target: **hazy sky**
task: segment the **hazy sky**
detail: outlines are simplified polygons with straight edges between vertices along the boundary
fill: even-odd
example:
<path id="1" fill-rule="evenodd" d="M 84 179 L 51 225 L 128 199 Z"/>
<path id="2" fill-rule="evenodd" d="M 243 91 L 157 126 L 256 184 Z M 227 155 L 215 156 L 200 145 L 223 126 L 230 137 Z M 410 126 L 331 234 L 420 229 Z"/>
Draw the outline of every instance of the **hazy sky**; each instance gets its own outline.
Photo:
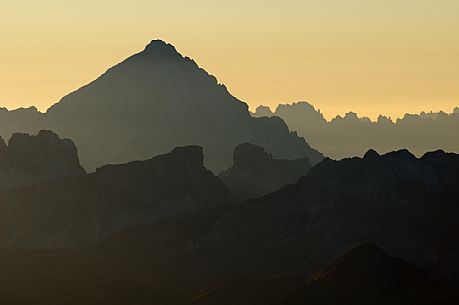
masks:
<path id="1" fill-rule="evenodd" d="M 63 96 L 94 79 L 111 66 L 132 54 L 142 50 L 150 40 L 159 38 L 173 43 L 182 54 L 192 57 L 204 68 L 224 83 L 235 96 L 247 102 L 253 108 L 260 104 L 274 105 L 302 100 L 310 101 L 329 117 L 350 110 L 373 117 L 379 113 L 397 116 L 403 113 L 442 109 L 450 112 L 454 106 L 459 106 L 459 0 L 453 0 L 237 0 L 227 1 L 205 0 L 199 1 L 149 0 L 81 0 L 77 1 L 53 0 L 0 0 L 0 106 L 11 108 L 34 105 L 44 110 Z"/>

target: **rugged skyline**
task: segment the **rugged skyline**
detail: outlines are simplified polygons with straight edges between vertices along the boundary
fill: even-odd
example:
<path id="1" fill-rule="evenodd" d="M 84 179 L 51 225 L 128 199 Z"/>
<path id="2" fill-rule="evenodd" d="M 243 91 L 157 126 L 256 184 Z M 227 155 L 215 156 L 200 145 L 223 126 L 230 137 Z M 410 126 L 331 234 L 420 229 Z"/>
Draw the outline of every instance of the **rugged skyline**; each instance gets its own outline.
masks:
<path id="1" fill-rule="evenodd" d="M 394 120 L 382 114 L 374 121 L 367 117 L 362 117 L 354 112 L 349 112 L 342 116 L 338 116 L 330 120 L 326 119 L 321 111 L 308 102 L 299 102 L 298 103 L 278 105 L 274 112 L 268 106 L 259 106 L 252 115 L 256 117 L 269 117 L 276 116 L 281 118 L 286 122 L 290 129 L 302 136 L 314 147 L 330 158 L 339 159 L 356 156 L 362 156 L 370 149 L 376 149 L 380 154 L 400 149 L 405 147 L 418 156 L 430 151 L 440 149 L 450 152 L 459 152 L 459 144 L 457 140 L 457 132 L 459 128 L 459 108 L 455 108 L 450 112 L 434 112 L 415 114 L 406 114 L 401 118 Z"/>
<path id="2" fill-rule="evenodd" d="M 459 305 L 459 78 L 459 1 L 453 0 L 364 1 L 360 0 L 253 0 L 249 1 L 119 0 L 44 1 L 18 0 L 0 4 L 0 221 L 0 305 Z"/>
<path id="3" fill-rule="evenodd" d="M 78 148 L 83 166 L 89 171 L 108 163 L 121 163 L 149 158 L 154 155 L 165 153 L 178 146 L 191 145 L 202 145 L 206 150 L 205 162 L 208 167 L 217 172 L 227 169 L 231 163 L 233 150 L 237 145 L 248 142 L 264 147 L 277 158 L 292 159 L 307 157 L 312 165 L 322 160 L 323 156 L 307 144 L 304 139 L 289 131 L 288 127 L 281 118 L 253 118 L 248 111 L 248 105 L 231 95 L 225 86 L 218 83 L 216 78 L 205 71 L 193 60 L 178 53 L 174 46 L 160 40 L 153 40 L 143 51 L 133 55 L 109 69 L 101 77 L 64 97 L 45 113 L 40 113 L 34 108 L 8 112 L 0 109 L 0 136 L 7 140 L 13 132 L 37 133 L 40 129 L 50 129 L 62 136 L 73 140 Z"/>
<path id="4" fill-rule="evenodd" d="M 2 3 L 0 23 L 2 46 L 0 50 L 0 106 L 12 108 L 35 105 L 43 111 L 70 91 L 95 79 L 109 67 L 123 59 L 125 55 L 140 51 L 149 40 L 156 38 L 164 39 L 178 46 L 180 52 L 195 59 L 208 71 L 226 85 L 234 96 L 248 103 L 253 111 L 260 104 L 273 105 L 308 100 L 321 109 L 327 118 L 352 111 L 375 118 L 381 113 L 395 118 L 409 112 L 448 111 L 459 103 L 459 63 L 457 59 L 459 28 L 459 2 L 452 0 L 387 1 L 333 0 L 324 2 L 319 0 L 215 1 L 205 0 L 198 3 L 178 0 L 166 1 L 112 1 L 109 6 L 103 0 L 73 2 L 47 0 L 41 1 L 21 0 Z"/>

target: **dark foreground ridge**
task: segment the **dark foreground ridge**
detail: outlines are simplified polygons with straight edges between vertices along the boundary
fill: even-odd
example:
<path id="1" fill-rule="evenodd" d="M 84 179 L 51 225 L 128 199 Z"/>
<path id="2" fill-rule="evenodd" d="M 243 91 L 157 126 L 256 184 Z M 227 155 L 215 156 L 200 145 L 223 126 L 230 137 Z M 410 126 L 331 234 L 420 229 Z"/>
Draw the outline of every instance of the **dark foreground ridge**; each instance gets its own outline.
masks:
<path id="1" fill-rule="evenodd" d="M 437 151 L 418 159 L 406 150 L 380 156 L 372 150 L 365 157 L 336 161 L 327 159 L 314 167 L 298 181 L 264 197 L 235 202 L 223 182 L 203 166 L 203 152 L 200 146 L 186 146 L 148 160 L 105 166 L 88 175 L 40 182 L 31 186 L 0 192 L 0 304 L 49 304 L 58 301 L 62 305 L 119 304 L 129 305 L 230 304 L 330 304 L 344 305 L 357 304 L 458 304 L 458 298 L 453 292 L 458 289 L 459 191 L 459 156 Z"/>
<path id="2" fill-rule="evenodd" d="M 314 271 L 315 266 L 321 266 L 342 253 L 364 242 L 374 243 L 390 254 L 417 265 L 434 266 L 439 272 L 454 275 L 459 269 L 459 246 L 455 241 L 459 239 L 459 225 L 455 218 L 459 215 L 459 156 L 439 151 L 427 154 L 419 159 L 407 151 L 399 151 L 380 156 L 371 150 L 364 159 L 356 158 L 337 161 L 327 159 L 316 166 L 297 183 L 261 198 L 245 201 L 234 207 L 216 226 L 213 241 L 221 246 L 225 255 L 232 256 L 235 261 L 258 260 L 249 268 L 235 264 L 230 266 L 232 273 L 261 272 L 279 267 L 279 257 L 283 257 L 283 267 L 276 271 L 286 273 L 298 271 L 299 265 L 306 272 Z"/>
<path id="3" fill-rule="evenodd" d="M 377 247 L 371 244 L 364 244 L 345 254 L 326 266 L 322 271 L 307 279 L 295 274 L 275 278 L 263 279 L 243 279 L 226 283 L 202 294 L 194 299 L 191 304 L 196 305 L 208 305 L 215 304 L 224 305 L 237 304 L 241 305 L 258 304 L 278 304 L 293 305 L 308 304 L 315 305 L 396 304 L 438 304 L 457 304 L 459 300 L 459 295 L 454 287 L 427 277 L 422 271 L 406 262 L 389 256 Z"/>

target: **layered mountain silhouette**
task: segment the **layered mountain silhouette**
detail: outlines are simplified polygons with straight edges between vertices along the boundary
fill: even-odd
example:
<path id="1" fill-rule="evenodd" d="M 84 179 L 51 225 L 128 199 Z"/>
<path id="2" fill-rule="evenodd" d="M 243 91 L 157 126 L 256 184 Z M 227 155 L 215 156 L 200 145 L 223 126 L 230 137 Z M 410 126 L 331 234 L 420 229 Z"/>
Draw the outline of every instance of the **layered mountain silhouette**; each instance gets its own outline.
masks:
<path id="1" fill-rule="evenodd" d="M 459 258 L 459 225 L 456 220 L 459 213 L 459 155 L 439 151 L 427 154 L 419 159 L 407 151 L 403 150 L 380 156 L 374 151 L 369 151 L 364 157 L 334 161 L 327 159 L 316 166 L 297 183 L 261 198 L 241 202 L 218 222 L 212 241 L 222 247 L 222 253 L 232 258 L 226 263 L 232 274 L 258 274 L 262 272 L 291 273 L 300 270 L 310 272 L 348 250 L 364 242 L 374 243 L 393 256 L 399 257 L 413 264 L 434 267 L 438 271 L 457 275 Z M 256 260 L 257 264 L 239 266 L 236 261 Z"/>
<path id="2" fill-rule="evenodd" d="M 0 198 L 0 304 L 122 305 L 211 305 L 238 304 L 403 305 L 412 304 L 459 305 L 459 155 L 438 150 L 458 151 L 459 111 L 408 115 L 394 122 L 382 116 L 375 123 L 352 112 L 328 122 L 311 104 L 280 105 L 273 114 L 268 107 L 259 107 L 253 117 L 248 110 L 248 106 L 231 95 L 226 88 L 189 58 L 183 56 L 170 44 L 155 39 L 142 51 L 110 69 L 96 80 L 68 95 L 43 114 L 33 107 L 11 111 L 0 108 Z M 362 156 L 335 161 L 314 150 L 297 132 L 330 157 Z"/>
<path id="3" fill-rule="evenodd" d="M 368 149 L 375 149 L 381 152 L 388 152 L 404 148 L 408 149 L 417 156 L 421 156 L 427 152 L 439 149 L 459 153 L 459 142 L 456 134 L 459 129 L 459 108 L 455 108 L 453 113 L 448 114 L 444 112 L 435 113 L 407 114 L 402 118 L 393 121 L 388 117 L 380 115 L 375 123 L 366 117 L 359 117 L 356 113 L 350 112 L 343 116 L 338 116 L 330 121 L 326 120 L 320 110 L 316 110 L 313 105 L 305 102 L 291 104 L 279 105 L 273 113 L 268 106 L 260 106 L 253 115 L 257 117 L 268 117 L 277 116 L 282 118 L 292 130 L 296 131 L 302 136 L 314 147 L 318 149 L 327 156 L 336 159 L 340 159 L 353 156 L 363 156 Z"/>
<path id="4" fill-rule="evenodd" d="M 293 274 L 264 278 L 230 278 L 226 281 L 201 291 L 201 285 L 204 281 L 199 267 L 191 267 L 197 263 L 191 245 L 198 240 L 195 233 L 190 233 L 190 223 L 174 223 L 168 222 L 124 231 L 95 246 L 83 249 L 45 251 L 6 249 L 0 250 L 0 265 L 4 271 L 0 275 L 0 302 L 11 304 L 48 304 L 58 300 L 60 304 L 181 304 L 205 305 L 248 304 L 287 304 L 291 305 L 310 304 L 339 305 L 362 304 L 409 304 L 454 305 L 459 304 L 459 296 L 456 284 L 447 283 L 425 271 L 400 259 L 391 257 L 374 245 L 365 244 L 339 257 L 324 267 L 321 272 L 308 277 L 302 274 Z"/>
<path id="5" fill-rule="evenodd" d="M 15 133 L 35 134 L 44 128 L 44 123 L 45 115 L 39 112 L 36 107 L 32 107 L 28 108 L 22 108 L 10 111 L 5 108 L 0 108 L 0 136 L 6 141 Z"/>
<path id="6" fill-rule="evenodd" d="M 8 146 L 0 137 L 0 190 L 16 188 L 40 181 L 66 177 L 81 176 L 86 174 L 85 170 L 80 165 L 76 147 L 72 141 L 68 139 L 60 139 L 57 135 L 50 131 L 39 131 L 37 136 L 32 136 L 25 134 L 15 133 L 9 141 Z"/>
<path id="7" fill-rule="evenodd" d="M 405 150 L 382 155 L 370 150 L 364 157 L 335 161 L 325 159 L 297 182 L 263 197 L 236 202 L 223 182 L 204 166 L 202 147 L 188 145 L 148 160 L 101 167 L 94 173 L 75 177 L 57 178 L 10 190 L 0 191 L 0 270 L 0 302 L 11 304 L 193 304 L 221 304 L 233 300 L 238 304 L 277 304 L 304 304 L 306 299 L 314 304 L 406 304 L 459 304 L 450 287 L 458 284 L 459 226 L 457 220 L 459 213 L 459 156 L 438 151 L 417 158 Z M 273 161 L 261 148 L 250 145 L 241 151 L 261 151 L 268 161 Z M 339 259 L 344 254 L 363 243 L 377 244 L 381 249 L 366 245 Z M 323 271 L 331 260 L 337 260 Z M 229 292 L 233 298 L 225 299 Z"/>
<path id="8" fill-rule="evenodd" d="M 278 190 L 287 185 L 297 182 L 299 178 L 307 174 L 311 167 L 308 157 L 294 160 L 274 159 L 272 154 L 266 152 L 263 147 L 257 146 L 249 143 L 245 143 L 236 147 L 234 151 L 232 167 L 220 174 L 220 177 L 227 185 L 235 198 L 242 199 L 259 197 Z"/>
<path id="9" fill-rule="evenodd" d="M 31 186 L 4 191 L 0 191 L 0 226 L 2 230 L 0 234 L 0 246 L 9 248 L 48 249 L 78 247 L 94 244 L 127 227 L 155 223 L 164 219 L 188 214 L 195 215 L 198 223 L 211 215 L 215 217 L 228 209 L 232 199 L 225 185 L 203 166 L 203 149 L 194 145 L 175 149 L 170 153 L 147 160 L 134 162 L 122 165 L 109 165 L 99 168 L 95 173 L 71 178 L 45 181 Z"/>
<path id="10" fill-rule="evenodd" d="M 248 106 L 231 95 L 225 87 L 190 59 L 179 54 L 173 46 L 162 41 L 154 40 L 142 51 L 110 69 L 95 81 L 70 94 L 49 109 L 46 114 L 40 114 L 32 109 L 9 112 L 3 110 L 0 114 L 1 135 L 5 138 L 9 137 L 12 131 L 37 131 L 44 128 L 53 130 L 62 136 L 72 138 L 79 149 L 82 163 L 89 171 L 108 163 L 121 163 L 148 158 L 154 155 L 165 153 L 178 146 L 199 145 L 205 148 L 206 156 L 206 165 L 213 170 L 224 170 L 231 165 L 233 148 L 242 143 L 249 142 L 264 147 L 278 158 L 292 159 L 308 157 L 312 165 L 323 159 L 321 154 L 313 149 L 301 138 L 290 131 L 281 118 L 252 118 L 248 110 Z"/>

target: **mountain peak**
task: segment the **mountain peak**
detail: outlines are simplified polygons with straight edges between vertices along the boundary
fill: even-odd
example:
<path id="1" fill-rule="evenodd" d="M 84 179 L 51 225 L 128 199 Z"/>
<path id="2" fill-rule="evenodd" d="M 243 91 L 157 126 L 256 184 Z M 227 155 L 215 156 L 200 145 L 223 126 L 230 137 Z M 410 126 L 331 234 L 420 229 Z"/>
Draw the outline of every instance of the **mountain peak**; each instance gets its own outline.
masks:
<path id="1" fill-rule="evenodd" d="M 203 167 L 204 165 L 204 156 L 203 149 L 201 146 L 193 145 L 188 145 L 190 146 L 180 147 L 176 147 L 170 154 L 173 156 L 183 160 L 187 160 L 191 163 Z"/>
<path id="2" fill-rule="evenodd" d="M 364 155 L 364 159 L 369 160 L 376 159 L 381 156 L 373 149 L 371 149 Z"/>
<path id="3" fill-rule="evenodd" d="M 166 42 L 158 39 L 159 40 L 152 40 L 146 47 L 143 53 L 158 55 L 174 57 L 177 56 L 181 56 L 173 45 Z"/>
<path id="4" fill-rule="evenodd" d="M 0 190 L 10 189 L 35 183 L 35 182 L 65 177 L 83 176 L 86 172 L 80 164 L 76 147 L 72 141 L 68 139 L 62 139 L 56 134 L 51 131 L 43 130 L 36 135 L 31 135 L 23 133 L 14 133 L 7 145 L 0 136 Z"/>
<path id="5" fill-rule="evenodd" d="M 243 143 L 236 147 L 234 151 L 233 157 L 233 161 L 237 166 L 242 165 L 248 165 L 244 162 L 250 163 L 249 164 L 255 161 L 265 160 L 268 159 L 272 159 L 272 155 L 268 154 L 263 147 L 259 146 L 249 143 Z"/>
<path id="6" fill-rule="evenodd" d="M 409 150 L 405 149 L 401 149 L 401 150 L 390 152 L 384 155 L 384 157 L 394 160 L 402 161 L 415 160 L 417 159 L 415 155 L 412 154 Z"/>
<path id="7" fill-rule="evenodd" d="M 262 146 L 258 146 L 250 143 L 242 143 L 234 149 L 233 166 L 220 174 L 220 178 L 226 183 L 234 197 L 238 199 L 254 198 L 268 194 L 285 186 L 296 182 L 310 171 L 311 166 L 308 158 L 303 158 L 294 160 L 280 159 L 274 158 L 272 154 L 266 151 Z"/>

